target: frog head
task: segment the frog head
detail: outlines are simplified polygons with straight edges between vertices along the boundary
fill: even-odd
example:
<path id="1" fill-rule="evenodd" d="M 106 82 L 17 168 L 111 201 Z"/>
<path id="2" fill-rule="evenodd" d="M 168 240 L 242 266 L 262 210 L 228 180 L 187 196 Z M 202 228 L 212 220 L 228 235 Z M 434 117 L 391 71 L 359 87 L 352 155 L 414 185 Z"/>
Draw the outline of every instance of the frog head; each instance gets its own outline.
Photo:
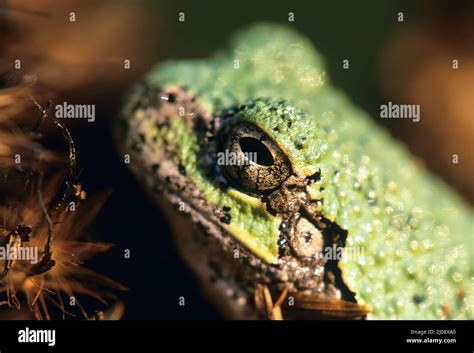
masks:
<path id="1" fill-rule="evenodd" d="M 311 294 L 311 308 L 344 308 L 338 312 L 351 317 L 364 316 L 369 310 L 349 306 L 356 303 L 385 302 L 376 308 L 381 317 L 416 312 L 415 294 L 426 290 L 433 279 L 426 277 L 403 295 L 408 305 L 405 312 L 381 290 L 374 293 L 372 286 L 385 287 L 387 282 L 383 259 L 372 257 L 373 266 L 367 266 L 364 259 L 342 262 L 322 256 L 324 249 L 351 246 L 363 246 L 374 254 L 384 253 L 388 241 L 393 249 L 410 251 L 404 234 L 421 238 L 442 224 L 443 215 L 430 212 L 410 212 L 421 204 L 426 211 L 433 194 L 419 186 L 431 184 L 432 180 L 420 171 L 400 146 L 388 140 L 387 134 L 373 125 L 367 115 L 351 105 L 328 81 L 323 61 L 307 40 L 286 27 L 259 25 L 238 34 L 231 42 L 231 49 L 204 60 L 173 61 L 161 64 L 131 91 L 116 130 L 121 150 L 130 157 L 130 166 L 171 221 L 183 257 L 198 275 L 204 286 L 221 288 L 215 298 L 234 297 L 248 304 L 257 285 L 264 284 L 281 291 L 285 288 L 293 294 Z M 389 285 L 394 288 L 410 281 L 414 273 L 421 274 L 425 263 L 413 261 L 418 267 L 394 255 L 391 259 L 399 280 Z M 417 221 L 404 228 L 391 212 L 400 204 L 405 206 L 401 216 Z M 434 257 L 432 248 L 425 248 L 416 258 L 437 262 L 436 257 L 444 258 L 442 251 Z M 449 291 L 439 295 L 438 302 L 455 299 L 455 285 Z M 449 237 L 439 236 L 437 250 L 450 245 Z M 246 306 L 228 302 L 224 307 L 233 308 Z M 399 160 L 402 168 L 393 168 L 391 160 Z M 465 271 L 456 264 L 452 262 L 452 271 Z M 457 202 L 446 196 L 446 207 Z M 433 317 L 439 316 L 439 309 L 433 309 Z M 419 233 L 419 223 L 427 229 Z M 466 223 L 456 222 L 464 230 Z"/>
<path id="2" fill-rule="evenodd" d="M 125 140 L 131 150 L 136 151 L 132 157 L 132 167 L 143 177 L 148 190 L 160 203 L 164 196 L 177 212 L 191 218 L 193 226 L 198 226 L 202 245 L 187 252 L 183 256 L 189 258 L 196 251 L 205 256 L 191 264 L 195 268 L 197 263 L 208 262 L 227 274 L 226 281 L 239 288 L 244 282 L 251 293 L 257 284 L 264 283 L 280 289 L 287 287 L 294 291 L 313 291 L 339 297 L 341 292 L 336 283 L 339 273 L 337 266 L 331 265 L 333 277 L 329 277 L 328 264 L 322 256 L 323 248 L 344 241 L 345 230 L 335 227 L 322 215 L 318 196 L 320 170 L 317 163 L 324 153 L 324 135 L 315 119 L 290 101 L 280 98 L 254 98 L 210 112 L 199 99 L 199 94 L 183 87 L 174 85 L 154 87 L 147 83 L 138 86 L 125 111 L 124 131 L 134 131 L 135 138 Z M 183 244 L 195 241 L 193 232 L 188 230 L 187 234 L 180 234 Z M 344 286 L 344 292 L 351 300 L 352 294 Z"/>

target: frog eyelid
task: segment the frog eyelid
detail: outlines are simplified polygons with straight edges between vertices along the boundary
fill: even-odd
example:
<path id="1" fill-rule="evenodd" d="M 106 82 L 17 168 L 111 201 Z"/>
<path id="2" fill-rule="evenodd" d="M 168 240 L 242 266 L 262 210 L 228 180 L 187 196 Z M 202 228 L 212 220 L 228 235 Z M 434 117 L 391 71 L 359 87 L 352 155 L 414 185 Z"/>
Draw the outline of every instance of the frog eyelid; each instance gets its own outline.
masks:
<path id="1" fill-rule="evenodd" d="M 234 157 L 234 163 L 229 163 L 224 166 L 227 172 L 235 183 L 247 190 L 259 193 L 269 191 L 274 189 L 284 182 L 291 174 L 291 166 L 286 156 L 283 152 L 273 141 L 268 135 L 256 126 L 247 122 L 243 122 L 233 126 L 225 138 L 224 151 Z"/>

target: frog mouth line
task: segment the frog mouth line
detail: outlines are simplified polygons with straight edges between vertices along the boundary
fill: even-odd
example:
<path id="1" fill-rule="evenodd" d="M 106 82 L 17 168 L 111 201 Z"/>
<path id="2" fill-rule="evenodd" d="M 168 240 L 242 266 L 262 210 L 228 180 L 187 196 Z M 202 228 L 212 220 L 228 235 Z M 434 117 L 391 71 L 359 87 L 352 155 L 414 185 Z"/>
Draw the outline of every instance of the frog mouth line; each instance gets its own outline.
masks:
<path id="1" fill-rule="evenodd" d="M 334 281 L 334 285 L 340 290 L 342 299 L 350 302 L 357 303 L 354 291 L 353 293 L 343 280 L 342 271 L 339 266 L 339 259 L 331 259 L 326 262 L 324 269 L 325 277 L 325 281 L 329 282 Z M 333 246 L 335 245 L 342 248 L 345 248 L 348 231 L 341 228 L 338 224 L 323 217 L 322 221 L 325 225 L 325 229 L 322 230 L 325 239 L 329 244 L 326 246 Z M 329 278 L 331 273 L 335 278 Z"/>

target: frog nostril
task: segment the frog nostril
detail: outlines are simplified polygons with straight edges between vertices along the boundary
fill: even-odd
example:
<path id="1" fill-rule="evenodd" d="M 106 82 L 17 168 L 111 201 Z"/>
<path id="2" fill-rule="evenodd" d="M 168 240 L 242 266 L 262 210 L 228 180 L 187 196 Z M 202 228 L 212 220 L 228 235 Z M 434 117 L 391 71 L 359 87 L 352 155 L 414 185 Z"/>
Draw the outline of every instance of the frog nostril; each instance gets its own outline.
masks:
<path id="1" fill-rule="evenodd" d="M 263 143 L 257 139 L 252 137 L 243 137 L 239 139 L 239 144 L 242 151 L 243 152 L 251 157 L 250 159 L 260 165 L 266 166 L 270 166 L 274 164 L 274 159 L 271 153 L 267 147 Z"/>

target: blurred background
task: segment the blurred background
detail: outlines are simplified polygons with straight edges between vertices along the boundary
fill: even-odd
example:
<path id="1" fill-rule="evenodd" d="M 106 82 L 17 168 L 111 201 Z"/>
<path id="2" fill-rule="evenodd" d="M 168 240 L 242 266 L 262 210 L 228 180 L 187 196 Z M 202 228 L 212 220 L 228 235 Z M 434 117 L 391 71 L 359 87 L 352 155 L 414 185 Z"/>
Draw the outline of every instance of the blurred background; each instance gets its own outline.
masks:
<path id="1" fill-rule="evenodd" d="M 474 201 L 473 111 L 474 93 L 474 7 L 473 1 L 334 1 L 294 1 L 277 4 L 273 1 L 141 1 L 70 0 L 66 1 L 40 0 L 0 1 L 0 114 L 21 125 L 32 124 L 38 116 L 37 110 L 19 88 L 23 75 L 33 75 L 36 79 L 34 95 L 41 102 L 96 104 L 96 121 L 90 124 L 84 119 L 66 121 L 77 144 L 82 183 L 89 194 L 112 189 L 111 195 L 93 225 L 90 236 L 96 240 L 113 243 L 114 247 L 89 263 L 90 267 L 127 286 L 130 290 L 119 295 L 125 304 L 124 319 L 168 319 L 221 318 L 201 294 L 191 274 L 179 260 L 166 222 L 144 194 L 140 186 L 118 158 L 110 131 L 111 121 L 119 110 L 124 92 L 155 64 L 167 59 L 205 57 L 224 46 L 229 35 L 246 24 L 263 21 L 289 24 L 308 37 L 326 58 L 329 76 L 335 86 L 346 92 L 353 102 L 375 116 L 379 116 L 380 106 L 388 101 L 401 104 L 421 104 L 421 121 L 415 124 L 407 119 L 376 119 L 377 123 L 383 123 L 395 137 L 404 141 L 418 159 L 454 187 L 468 203 Z M 58 133 L 51 130 L 48 143 L 55 148 L 65 148 Z M 186 297 L 186 307 L 178 306 L 178 296 Z M 178 12 L 185 12 L 185 22 L 178 22 Z M 124 249 L 130 249 L 131 259 L 123 259 Z M 288 12 L 294 12 L 295 22 L 288 23 Z M 123 70 L 123 62 L 130 59 L 131 69 Z M 350 61 L 350 70 L 342 69 L 345 58 Z M 459 155 L 459 164 L 452 164 L 453 153 Z M 21 59 L 21 69 L 13 67 L 17 59 Z M 459 68 L 453 69 L 453 60 L 458 60 Z M 71 11 L 76 21 L 70 22 Z"/>

